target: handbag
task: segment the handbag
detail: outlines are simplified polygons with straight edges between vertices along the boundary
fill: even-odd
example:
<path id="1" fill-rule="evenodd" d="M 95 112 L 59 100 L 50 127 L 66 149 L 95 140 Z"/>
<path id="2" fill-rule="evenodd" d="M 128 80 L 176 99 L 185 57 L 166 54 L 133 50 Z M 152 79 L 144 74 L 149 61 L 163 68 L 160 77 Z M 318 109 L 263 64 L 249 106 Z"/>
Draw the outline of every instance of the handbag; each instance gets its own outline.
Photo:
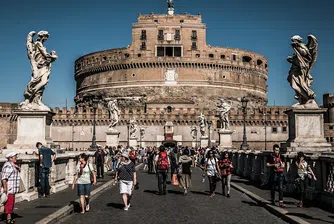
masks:
<path id="1" fill-rule="evenodd" d="M 93 177 L 92 172 L 89 165 L 91 164 L 87 163 L 90 173 L 90 180 L 92 185 L 94 182 L 94 175 Z"/>
<path id="2" fill-rule="evenodd" d="M 19 193 L 24 192 L 26 190 L 23 182 L 21 178 L 20 180 L 19 189 Z"/>
<path id="3" fill-rule="evenodd" d="M 178 178 L 177 179 L 177 174 L 173 174 L 172 177 L 172 185 L 179 185 Z"/>

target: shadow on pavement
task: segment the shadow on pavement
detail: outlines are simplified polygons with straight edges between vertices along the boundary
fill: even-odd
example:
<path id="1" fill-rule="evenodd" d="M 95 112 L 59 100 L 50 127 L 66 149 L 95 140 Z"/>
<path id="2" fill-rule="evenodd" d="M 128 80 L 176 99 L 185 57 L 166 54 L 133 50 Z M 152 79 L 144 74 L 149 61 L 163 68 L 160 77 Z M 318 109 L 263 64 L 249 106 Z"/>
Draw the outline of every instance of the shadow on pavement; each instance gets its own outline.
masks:
<path id="1" fill-rule="evenodd" d="M 184 192 L 171 190 L 168 190 L 168 193 L 179 195 L 184 195 Z"/>
<path id="2" fill-rule="evenodd" d="M 263 207 L 255 202 L 245 201 L 244 200 L 240 202 L 242 202 L 242 203 L 250 205 L 248 206 L 252 206 Z"/>
<path id="3" fill-rule="evenodd" d="M 69 206 L 73 205 L 73 207 L 74 209 L 73 208 L 74 213 L 80 213 L 81 212 L 80 203 L 75 201 L 71 201 L 69 204 Z"/>
<path id="4" fill-rule="evenodd" d="M 190 191 L 191 193 L 196 194 L 204 195 L 208 196 L 210 194 L 205 192 L 199 191 Z"/>
<path id="5" fill-rule="evenodd" d="M 25 217 L 19 215 L 15 213 L 12 214 L 13 219 L 20 219 Z M 0 221 L 4 221 L 8 218 L 7 217 L 5 213 L 2 213 L 0 216 Z"/>
<path id="6" fill-rule="evenodd" d="M 289 215 L 296 216 L 302 218 L 313 220 L 316 220 L 321 221 L 327 223 L 334 223 L 332 222 L 321 219 L 317 218 L 312 218 L 314 217 L 305 214 L 297 213 L 293 213 L 289 212 L 285 215 Z"/>
<path id="7" fill-rule="evenodd" d="M 145 193 L 149 193 L 153 194 L 158 195 L 159 192 L 155 190 L 144 190 L 143 192 Z"/>
<path id="8" fill-rule="evenodd" d="M 118 209 L 123 209 L 124 208 L 124 204 L 116 203 L 108 203 L 107 205 L 108 207 L 112 207 Z"/>

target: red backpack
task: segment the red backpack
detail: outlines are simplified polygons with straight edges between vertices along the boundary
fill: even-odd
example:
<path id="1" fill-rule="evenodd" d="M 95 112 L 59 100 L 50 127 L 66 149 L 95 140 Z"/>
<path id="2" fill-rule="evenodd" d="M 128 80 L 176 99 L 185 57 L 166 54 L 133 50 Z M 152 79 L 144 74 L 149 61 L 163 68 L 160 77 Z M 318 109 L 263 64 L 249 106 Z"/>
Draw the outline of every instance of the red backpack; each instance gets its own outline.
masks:
<path id="1" fill-rule="evenodd" d="M 167 153 L 165 152 L 160 152 L 157 164 L 157 169 L 160 170 L 168 170 L 169 166 L 169 162 L 168 160 Z"/>

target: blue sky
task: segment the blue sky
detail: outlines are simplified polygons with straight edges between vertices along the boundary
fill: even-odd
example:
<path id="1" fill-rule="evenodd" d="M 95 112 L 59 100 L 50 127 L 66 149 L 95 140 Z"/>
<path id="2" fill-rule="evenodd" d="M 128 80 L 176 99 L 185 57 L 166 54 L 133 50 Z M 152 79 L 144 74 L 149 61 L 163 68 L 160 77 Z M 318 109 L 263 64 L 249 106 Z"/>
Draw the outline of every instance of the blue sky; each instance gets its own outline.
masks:
<path id="1" fill-rule="evenodd" d="M 167 0 L 124 0 L 120 1 L 110 0 L 71 0 L 41 1 L 14 0 L 0 2 L 0 102 L 21 102 L 23 98 L 23 92 L 30 79 L 31 70 L 26 51 L 25 42 L 27 34 L 31 31 L 49 30 L 50 38 L 45 44 L 48 50 L 56 50 L 59 58 L 53 65 L 49 83 L 44 94 L 44 104 L 53 107 L 62 107 L 66 105 L 66 98 L 70 107 L 74 105 L 73 99 L 75 95 L 74 62 L 79 56 L 96 51 L 121 47 L 125 47 L 131 43 L 131 25 L 136 22 L 138 13 L 147 14 L 151 12 L 158 13 L 166 13 Z M 176 13 L 202 14 L 203 22 L 207 24 L 207 41 L 209 45 L 239 48 L 257 52 L 267 57 L 269 69 L 268 92 L 269 105 L 292 105 L 294 93 L 286 80 L 290 65 L 286 61 L 286 57 L 292 54 L 290 43 L 291 36 L 298 34 L 306 40 L 309 33 L 315 34 L 319 41 L 319 57 L 311 74 L 314 78 L 313 88 L 317 94 L 316 101 L 322 105 L 322 94 L 333 92 L 334 88 L 333 62 L 334 50 L 333 40 L 334 30 L 334 15 L 332 11 L 334 2 L 327 0 L 251 0 L 235 0 L 231 1 L 219 0 L 175 0 Z"/>

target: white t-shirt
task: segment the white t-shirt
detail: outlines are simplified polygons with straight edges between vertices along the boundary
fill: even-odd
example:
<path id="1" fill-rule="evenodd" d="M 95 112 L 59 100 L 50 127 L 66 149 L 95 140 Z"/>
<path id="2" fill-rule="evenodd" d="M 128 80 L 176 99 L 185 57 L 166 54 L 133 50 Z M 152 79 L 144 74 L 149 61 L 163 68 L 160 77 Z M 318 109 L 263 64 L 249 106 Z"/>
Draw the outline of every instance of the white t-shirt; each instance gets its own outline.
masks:
<path id="1" fill-rule="evenodd" d="M 77 172 L 79 176 L 78 177 L 77 184 L 91 184 L 90 177 L 91 170 L 92 171 L 94 171 L 94 169 L 93 165 L 89 163 L 90 164 L 87 163 L 85 167 L 84 167 L 81 176 L 80 173 L 80 163 L 77 168 Z M 89 165 L 89 168 L 88 166 Z"/>
<path id="2" fill-rule="evenodd" d="M 215 176 L 218 172 L 216 168 L 216 163 L 217 165 L 218 161 L 216 158 L 209 159 L 211 158 L 207 158 L 206 157 L 205 162 L 207 165 L 206 164 L 207 175 L 210 176 Z"/>

